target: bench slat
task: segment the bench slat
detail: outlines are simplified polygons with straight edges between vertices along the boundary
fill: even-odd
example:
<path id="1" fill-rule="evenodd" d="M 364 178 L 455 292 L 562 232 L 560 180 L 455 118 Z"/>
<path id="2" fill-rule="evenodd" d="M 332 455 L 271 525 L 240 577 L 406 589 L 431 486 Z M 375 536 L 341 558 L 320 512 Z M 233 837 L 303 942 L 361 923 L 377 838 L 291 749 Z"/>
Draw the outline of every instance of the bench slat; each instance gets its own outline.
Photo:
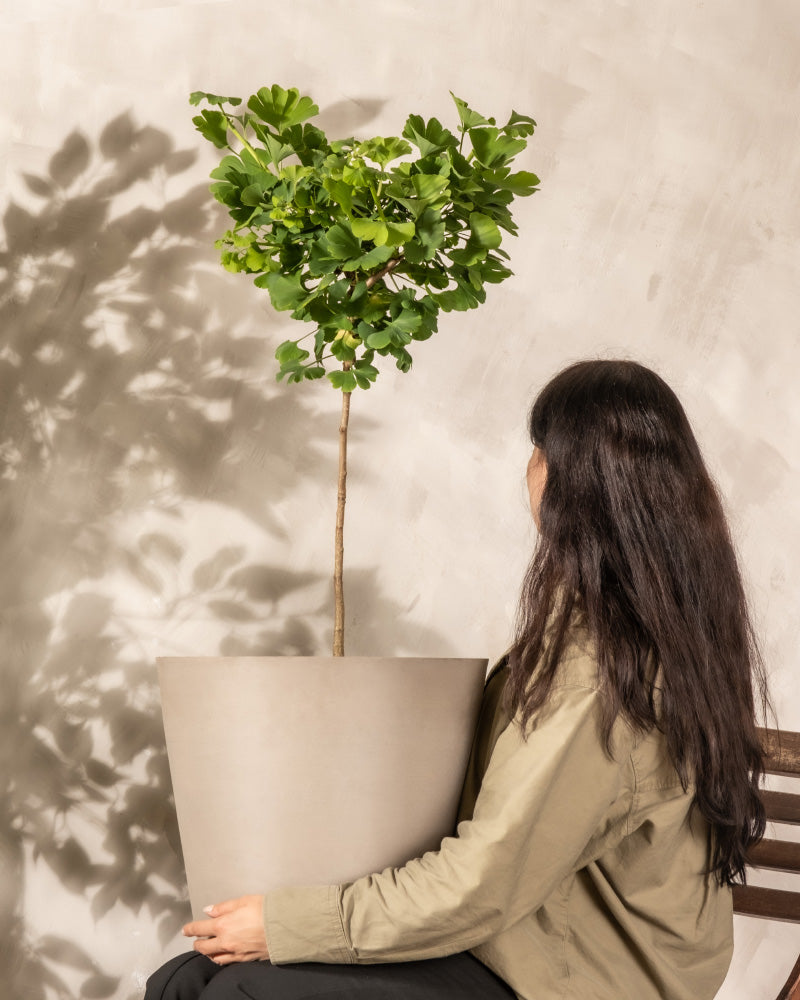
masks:
<path id="1" fill-rule="evenodd" d="M 789 776 L 800 775 L 800 733 L 794 732 L 780 732 L 773 730 L 762 729 L 758 730 L 764 749 L 767 755 L 766 769 L 769 773 L 789 775 Z"/>
<path id="2" fill-rule="evenodd" d="M 764 790 L 760 794 L 765 807 L 768 819 L 779 822 L 800 824 L 800 794 Z"/>
<path id="3" fill-rule="evenodd" d="M 764 839 L 757 845 L 750 850 L 748 857 L 749 864 L 758 868 L 768 868 L 793 873 L 800 873 L 800 843 L 768 839 Z"/>
<path id="4" fill-rule="evenodd" d="M 733 893 L 734 913 L 763 917 L 771 919 L 800 922 L 800 892 L 795 892 L 751 886 L 733 886 Z"/>

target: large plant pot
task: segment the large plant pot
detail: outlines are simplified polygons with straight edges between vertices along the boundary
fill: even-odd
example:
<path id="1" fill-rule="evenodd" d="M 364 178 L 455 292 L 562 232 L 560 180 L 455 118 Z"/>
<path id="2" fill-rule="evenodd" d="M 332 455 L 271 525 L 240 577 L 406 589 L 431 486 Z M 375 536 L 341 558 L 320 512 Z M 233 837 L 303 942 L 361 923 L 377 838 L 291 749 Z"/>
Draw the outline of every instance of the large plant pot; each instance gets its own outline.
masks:
<path id="1" fill-rule="evenodd" d="M 344 657 L 160 658 L 158 661 L 167 747 L 192 908 L 196 917 L 208 903 L 283 886 L 336 883 L 399 864 L 438 846 L 442 838 L 452 831 L 482 691 L 487 660 Z"/>

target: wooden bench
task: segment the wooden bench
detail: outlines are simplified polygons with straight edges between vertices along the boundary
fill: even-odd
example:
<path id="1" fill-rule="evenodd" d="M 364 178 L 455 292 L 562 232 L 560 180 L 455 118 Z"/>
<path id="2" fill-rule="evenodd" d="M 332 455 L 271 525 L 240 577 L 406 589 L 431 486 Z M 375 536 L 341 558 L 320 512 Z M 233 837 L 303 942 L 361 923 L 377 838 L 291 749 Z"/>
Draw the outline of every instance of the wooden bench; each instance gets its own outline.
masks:
<path id="1" fill-rule="evenodd" d="M 748 885 L 733 887 L 734 912 L 768 919 L 800 922 L 800 891 L 779 890 Z M 768 774 L 782 775 L 800 779 L 800 733 L 763 729 L 761 733 L 766 753 L 766 770 Z M 800 843 L 776 838 L 766 838 L 751 851 L 749 861 L 750 867 L 800 874 Z M 800 792 L 781 792 L 764 790 L 762 794 L 768 819 L 775 823 L 800 825 Z M 800 955 L 796 962 L 776 1000 L 800 1000 Z"/>

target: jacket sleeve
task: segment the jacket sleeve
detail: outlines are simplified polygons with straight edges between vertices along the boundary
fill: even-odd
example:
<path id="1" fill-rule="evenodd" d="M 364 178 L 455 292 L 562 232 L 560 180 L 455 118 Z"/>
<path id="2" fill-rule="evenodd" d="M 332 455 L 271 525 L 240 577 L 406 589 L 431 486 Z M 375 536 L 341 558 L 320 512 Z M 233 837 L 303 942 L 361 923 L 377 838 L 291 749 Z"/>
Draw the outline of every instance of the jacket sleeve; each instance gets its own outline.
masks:
<path id="1" fill-rule="evenodd" d="M 514 720 L 498 739 L 481 786 L 472 819 L 459 824 L 456 835 L 444 839 L 439 850 L 407 863 L 341 886 L 278 889 L 264 896 L 264 921 L 271 961 L 276 964 L 295 962 L 360 963 L 419 960 L 467 950 L 492 938 L 540 906 L 565 876 L 590 860 L 593 840 L 604 835 L 611 815 L 624 815 L 629 808 L 627 758 L 607 756 L 599 729 L 599 697 L 594 687 L 555 687 L 526 741 Z"/>

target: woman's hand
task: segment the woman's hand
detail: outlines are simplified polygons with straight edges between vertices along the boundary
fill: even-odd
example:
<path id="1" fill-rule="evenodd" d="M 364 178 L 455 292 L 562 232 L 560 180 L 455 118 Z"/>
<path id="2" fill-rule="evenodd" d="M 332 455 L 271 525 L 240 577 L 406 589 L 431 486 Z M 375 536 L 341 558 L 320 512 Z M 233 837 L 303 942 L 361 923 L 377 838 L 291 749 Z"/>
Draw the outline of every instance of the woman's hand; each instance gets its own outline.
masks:
<path id="1" fill-rule="evenodd" d="M 269 958 L 262 917 L 263 895 L 248 895 L 207 907 L 203 911 L 210 919 L 191 922 L 184 926 L 182 931 L 185 936 L 195 937 L 194 949 L 207 956 L 220 965 Z"/>

